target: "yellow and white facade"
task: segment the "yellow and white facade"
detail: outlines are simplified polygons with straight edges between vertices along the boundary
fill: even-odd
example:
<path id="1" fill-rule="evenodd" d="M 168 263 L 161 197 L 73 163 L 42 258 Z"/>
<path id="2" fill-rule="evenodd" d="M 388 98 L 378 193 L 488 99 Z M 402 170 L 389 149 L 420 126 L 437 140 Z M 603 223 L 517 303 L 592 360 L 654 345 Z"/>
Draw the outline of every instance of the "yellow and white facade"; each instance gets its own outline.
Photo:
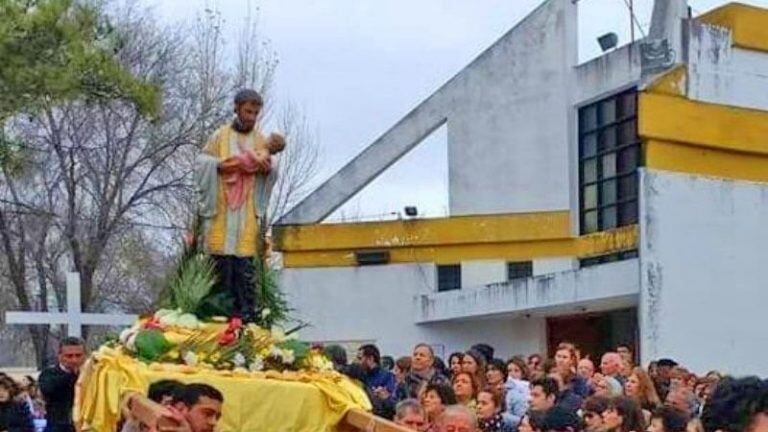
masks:
<path id="1" fill-rule="evenodd" d="M 719 368 L 739 373 L 768 373 L 762 358 L 768 341 L 762 305 L 768 302 L 768 138 L 768 10 L 731 3 L 698 17 L 688 17 L 686 1 L 673 0 L 654 17 L 650 36 L 643 41 L 617 49 L 587 63 L 578 65 L 576 47 L 577 5 L 569 0 L 548 0 L 416 108 L 285 217 L 275 232 L 276 247 L 283 255 L 282 282 L 299 317 L 314 324 L 302 336 L 319 341 L 355 343 L 374 342 L 391 355 L 407 354 L 414 343 L 426 341 L 444 355 L 481 341 L 497 346 L 499 356 L 545 352 L 557 336 L 583 337 L 558 324 L 558 317 L 605 315 L 609 328 L 595 329 L 607 340 L 587 342 L 595 353 L 619 342 L 635 343 L 643 362 L 662 356 L 674 358 L 698 371 Z M 448 124 L 450 218 L 322 225 L 321 220 L 441 124 Z M 360 257 L 374 251 L 380 265 L 362 265 Z M 447 275 L 458 289 L 444 290 Z"/>

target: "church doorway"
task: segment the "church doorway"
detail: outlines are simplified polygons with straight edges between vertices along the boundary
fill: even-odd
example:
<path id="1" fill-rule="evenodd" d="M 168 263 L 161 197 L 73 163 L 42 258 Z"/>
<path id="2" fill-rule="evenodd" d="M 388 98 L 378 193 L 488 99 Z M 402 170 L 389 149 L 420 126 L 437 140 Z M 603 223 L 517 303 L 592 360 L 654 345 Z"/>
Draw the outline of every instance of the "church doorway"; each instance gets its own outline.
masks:
<path id="1" fill-rule="evenodd" d="M 618 310 L 599 313 L 591 313 L 569 316 L 547 317 L 547 344 L 549 357 L 553 357 L 558 344 L 565 341 L 574 343 L 580 350 L 583 358 L 587 356 L 595 362 L 595 366 L 599 367 L 600 358 L 603 353 L 614 350 L 619 343 L 629 345 L 633 350 L 636 360 L 639 356 L 637 308 Z"/>

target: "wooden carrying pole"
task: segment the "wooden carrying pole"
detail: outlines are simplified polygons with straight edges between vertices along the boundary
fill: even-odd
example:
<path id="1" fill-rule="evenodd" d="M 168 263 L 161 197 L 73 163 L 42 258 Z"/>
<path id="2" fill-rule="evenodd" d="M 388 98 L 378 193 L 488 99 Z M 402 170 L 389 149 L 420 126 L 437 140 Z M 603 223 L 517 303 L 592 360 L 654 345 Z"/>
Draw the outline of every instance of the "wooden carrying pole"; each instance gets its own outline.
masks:
<path id="1" fill-rule="evenodd" d="M 173 414 L 168 408 L 157 403 L 138 393 L 130 393 L 125 396 L 125 406 L 132 417 L 151 430 L 159 432 L 177 430 L 179 423 L 173 419 Z M 362 410 L 353 409 L 348 411 L 338 428 L 339 432 L 410 432 L 409 430 L 389 421 Z"/>

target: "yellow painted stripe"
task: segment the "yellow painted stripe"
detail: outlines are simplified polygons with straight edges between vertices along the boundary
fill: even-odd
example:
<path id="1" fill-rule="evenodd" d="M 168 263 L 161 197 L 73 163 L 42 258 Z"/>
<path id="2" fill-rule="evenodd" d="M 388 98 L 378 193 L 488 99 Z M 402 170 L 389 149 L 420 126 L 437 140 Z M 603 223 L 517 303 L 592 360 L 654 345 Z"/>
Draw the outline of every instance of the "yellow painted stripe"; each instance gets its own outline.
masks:
<path id="1" fill-rule="evenodd" d="M 697 18 L 701 22 L 731 29 L 733 41 L 733 45 L 742 48 L 763 51 L 768 51 L 768 9 L 737 3 L 731 3 L 713 10 Z"/>
<path id="2" fill-rule="evenodd" d="M 618 229 L 575 238 L 548 240 L 477 244 L 385 248 L 390 254 L 390 263 L 406 263 L 429 262 L 440 264 L 455 264 L 465 261 L 494 259 L 509 261 L 521 261 L 539 258 L 571 256 L 582 258 L 637 248 L 638 242 L 638 226 L 631 226 Z M 288 268 L 327 267 L 341 267 L 356 266 L 354 249 L 338 250 L 283 252 L 283 265 Z"/>
<path id="3" fill-rule="evenodd" d="M 686 65 L 679 65 L 657 78 L 646 88 L 646 92 L 658 94 L 663 94 L 673 96 L 683 96 L 686 94 L 687 78 L 688 77 Z"/>
<path id="4" fill-rule="evenodd" d="M 699 102 L 677 97 L 648 93 L 641 93 L 639 105 L 639 134 L 645 139 L 684 143 L 695 146 L 738 152 L 761 154 L 768 154 L 768 112 Z"/>
<path id="5" fill-rule="evenodd" d="M 338 224 L 326 224 L 280 227 L 275 229 L 275 240 L 276 250 L 287 252 L 356 249 L 366 249 L 405 247 L 419 247 L 495 243 L 566 239 L 571 236 L 569 211 L 473 216 L 379 222 Z"/>
<path id="6" fill-rule="evenodd" d="M 646 164 L 648 168 L 740 180 L 760 182 L 768 182 L 768 155 L 753 154 L 698 147 L 677 143 L 650 140 L 645 142 Z"/>

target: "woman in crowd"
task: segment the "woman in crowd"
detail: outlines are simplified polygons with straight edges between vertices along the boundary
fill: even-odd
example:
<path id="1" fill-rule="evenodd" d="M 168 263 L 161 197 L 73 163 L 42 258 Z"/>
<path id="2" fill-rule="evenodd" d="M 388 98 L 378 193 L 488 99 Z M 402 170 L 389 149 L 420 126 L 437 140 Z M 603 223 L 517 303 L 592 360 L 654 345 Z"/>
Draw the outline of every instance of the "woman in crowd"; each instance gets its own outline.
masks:
<path id="1" fill-rule="evenodd" d="M 421 401 L 423 407 L 427 416 L 427 420 L 429 424 L 434 425 L 435 420 L 442 414 L 446 406 L 453 405 L 457 403 L 456 397 L 452 387 L 446 384 L 438 383 L 430 383 L 425 388 Z"/>
<path id="2" fill-rule="evenodd" d="M 486 385 L 492 388 L 503 395 L 506 378 L 506 365 L 504 361 L 500 359 L 492 359 L 487 366 L 485 375 L 486 381 Z"/>
<path id="3" fill-rule="evenodd" d="M 527 364 L 529 373 L 529 380 L 532 381 L 543 376 L 542 363 L 542 356 L 539 354 L 530 354 L 528 358 Z"/>
<path id="4" fill-rule="evenodd" d="M 632 373 L 628 378 L 624 387 L 624 392 L 625 396 L 632 398 L 639 404 L 643 412 L 645 423 L 650 422 L 650 417 L 652 412 L 662 404 L 658 396 L 653 383 L 649 375 L 641 368 L 638 367 L 633 369 Z"/>
<path id="5" fill-rule="evenodd" d="M 462 362 L 464 355 L 462 352 L 453 352 L 449 357 L 449 366 L 451 373 L 451 377 L 462 371 Z"/>
<path id="6" fill-rule="evenodd" d="M 611 399 L 606 410 L 603 413 L 602 418 L 605 432 L 640 432 L 646 430 L 642 412 L 639 405 L 634 399 L 624 396 L 620 396 Z"/>
<path id="7" fill-rule="evenodd" d="M 584 425 L 584 432 L 601 432 L 603 429 L 603 425 L 602 414 L 607 410 L 610 400 L 608 397 L 600 396 L 591 396 L 585 400 L 582 410 L 583 416 L 582 414 Z"/>
<path id="8" fill-rule="evenodd" d="M 679 386 L 687 386 L 691 373 L 686 369 L 679 366 L 675 366 L 672 370 L 670 374 L 670 389 L 673 389 Z"/>
<path id="9" fill-rule="evenodd" d="M 399 358 L 395 361 L 395 365 L 393 369 L 394 374 L 398 385 L 403 381 L 405 376 L 410 372 L 411 368 L 411 358 L 408 356 L 404 356 Z"/>
<path id="10" fill-rule="evenodd" d="M 504 419 L 502 415 L 502 398 L 500 393 L 495 388 L 487 387 L 478 393 L 477 398 L 477 408 L 478 424 L 480 432 L 511 432 L 513 429 Z"/>
<path id="11" fill-rule="evenodd" d="M 26 404 L 34 420 L 45 418 L 45 412 L 44 405 L 42 398 L 38 389 L 36 380 L 28 374 L 21 379 L 19 387 L 19 393 L 16 399 Z"/>
<path id="12" fill-rule="evenodd" d="M 469 408 L 474 409 L 476 405 L 476 396 L 478 388 L 479 388 L 473 374 L 468 372 L 461 372 L 453 377 L 452 384 L 457 403 L 465 406 Z"/>
<path id="13" fill-rule="evenodd" d="M 7 432 L 34 432 L 34 423 L 29 409 L 25 403 L 15 400 L 17 393 L 17 387 L 14 381 L 6 376 L 0 379 L 0 431 Z"/>
<path id="14" fill-rule="evenodd" d="M 472 373 L 474 381 L 480 388 L 485 387 L 486 381 L 485 373 L 486 369 L 486 361 L 484 356 L 479 351 L 473 350 L 469 350 L 464 355 L 462 362 L 462 372 Z"/>
<path id="15" fill-rule="evenodd" d="M 505 410 L 503 415 L 507 423 L 515 427 L 519 425 L 524 414 L 528 411 L 530 388 L 530 383 L 528 380 L 528 372 L 525 360 L 521 357 L 512 357 L 507 363 L 507 379 L 505 385 Z"/>

